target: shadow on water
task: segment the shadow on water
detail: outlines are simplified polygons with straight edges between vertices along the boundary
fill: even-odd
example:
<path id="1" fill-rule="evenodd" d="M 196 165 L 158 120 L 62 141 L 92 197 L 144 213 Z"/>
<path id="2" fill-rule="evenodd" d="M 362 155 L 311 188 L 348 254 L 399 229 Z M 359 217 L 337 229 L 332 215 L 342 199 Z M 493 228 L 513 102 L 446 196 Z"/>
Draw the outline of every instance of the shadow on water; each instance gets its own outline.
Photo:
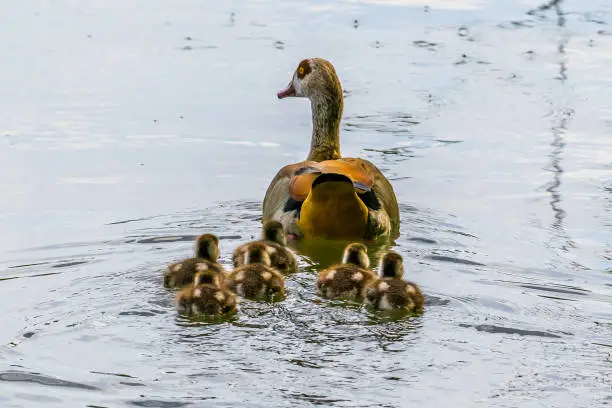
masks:
<path id="1" fill-rule="evenodd" d="M 31 373 L 12 370 L 10 371 L 0 372 L 0 381 L 11 382 L 17 382 L 34 383 L 47 386 L 60 387 L 65 387 L 86 390 L 99 390 L 99 388 L 89 385 L 55 378 L 39 374 L 40 373 Z"/>
<path id="2" fill-rule="evenodd" d="M 144 399 L 142 400 L 138 400 L 128 401 L 129 404 L 135 406 L 139 407 L 156 408 L 173 408 L 186 407 L 192 404 L 188 402 L 162 401 L 164 400 L 148 400 Z"/>
<path id="3" fill-rule="evenodd" d="M 520 336 L 532 336 L 550 338 L 561 338 L 561 336 L 554 334 L 542 331 L 532 330 L 526 330 L 515 328 L 486 324 L 475 325 L 463 324 L 459 324 L 459 327 L 468 328 L 473 328 L 480 332 L 492 333 L 493 334 L 516 334 Z"/>

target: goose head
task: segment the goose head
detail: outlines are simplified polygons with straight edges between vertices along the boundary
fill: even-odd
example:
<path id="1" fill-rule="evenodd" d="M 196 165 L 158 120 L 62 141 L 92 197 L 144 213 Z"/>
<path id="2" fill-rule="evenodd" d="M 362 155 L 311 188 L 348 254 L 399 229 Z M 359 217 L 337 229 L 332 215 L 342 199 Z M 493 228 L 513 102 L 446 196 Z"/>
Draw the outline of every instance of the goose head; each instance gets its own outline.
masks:
<path id="1" fill-rule="evenodd" d="M 277 97 L 281 99 L 289 97 L 306 97 L 314 101 L 325 99 L 330 99 L 330 102 L 340 103 L 342 99 L 342 88 L 334 67 L 330 62 L 322 58 L 309 58 L 301 61 L 295 71 L 287 87 L 277 93 Z"/>
<path id="2" fill-rule="evenodd" d="M 245 254 L 244 265 L 259 263 L 267 266 L 271 266 L 271 260 L 268 248 L 268 246 L 262 243 L 255 242 L 250 244 Z"/>
<path id="3" fill-rule="evenodd" d="M 286 237 L 283 228 L 282 224 L 278 221 L 274 220 L 270 220 L 263 225 L 262 232 L 262 239 L 268 241 L 276 243 L 282 246 L 286 246 Z"/>
<path id="4" fill-rule="evenodd" d="M 319 161 L 337 159 L 341 158 L 339 137 L 340 125 L 343 109 L 343 94 L 340 81 L 332 64 L 323 58 L 309 58 L 301 61 L 295 71 L 287 87 L 276 94 L 279 99 L 290 97 L 306 97 L 311 101 L 313 128 L 310 151 L 307 160 Z"/>
<path id="5" fill-rule="evenodd" d="M 193 285 L 196 286 L 204 284 L 208 284 L 217 287 L 221 287 L 223 283 L 223 272 L 216 269 L 208 269 L 204 270 L 198 271 L 194 277 Z"/>
<path id="6" fill-rule="evenodd" d="M 404 275 L 403 258 L 398 253 L 391 251 L 387 251 L 383 256 L 380 262 L 379 267 L 379 278 L 400 278 Z"/>
<path id="7" fill-rule="evenodd" d="M 366 269 L 369 267 L 369 259 L 367 255 L 367 247 L 360 243 L 350 243 L 346 248 L 344 252 L 343 259 L 342 263 L 347 264 L 353 264 Z"/>
<path id="8" fill-rule="evenodd" d="M 217 262 L 219 255 L 219 240 L 217 236 L 213 234 L 204 234 L 197 237 L 196 242 L 196 257 L 205 259 L 211 262 Z"/>

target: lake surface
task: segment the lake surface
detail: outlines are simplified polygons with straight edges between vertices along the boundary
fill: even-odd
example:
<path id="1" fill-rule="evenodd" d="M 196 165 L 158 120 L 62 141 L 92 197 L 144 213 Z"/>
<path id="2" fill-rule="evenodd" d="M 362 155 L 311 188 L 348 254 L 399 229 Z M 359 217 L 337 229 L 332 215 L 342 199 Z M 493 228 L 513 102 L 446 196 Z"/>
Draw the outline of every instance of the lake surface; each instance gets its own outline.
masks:
<path id="1" fill-rule="evenodd" d="M 0 6 L 0 51 L 2 55 L 0 143 L 0 311 L 0 406 L 5 407 L 284 407 L 333 406 L 350 407 L 595 407 L 612 405 L 612 7 L 604 0 L 567 1 L 556 8 L 529 14 L 538 1 L 483 0 L 273 1 L 178 2 L 132 0 L 87 2 L 55 1 L 3 2 Z M 306 99 L 276 100 L 276 92 L 285 86 L 300 59 L 314 55 L 333 61 L 346 93 L 341 153 L 371 159 L 392 180 L 401 208 L 401 235 L 394 248 L 404 256 L 408 278 L 419 283 L 428 297 L 423 315 L 393 320 L 358 307 L 320 300 L 314 293 L 315 271 L 339 258 L 338 248 L 303 247 L 300 272 L 287 278 L 287 300 L 273 304 L 243 301 L 236 319 L 216 324 L 193 323 L 176 316 L 172 293 L 161 286 L 165 264 L 191 254 L 194 236 L 207 231 L 221 236 L 222 262 L 228 265 L 233 247 L 259 235 L 261 199 L 278 168 L 305 158 L 310 143 L 310 110 Z"/>

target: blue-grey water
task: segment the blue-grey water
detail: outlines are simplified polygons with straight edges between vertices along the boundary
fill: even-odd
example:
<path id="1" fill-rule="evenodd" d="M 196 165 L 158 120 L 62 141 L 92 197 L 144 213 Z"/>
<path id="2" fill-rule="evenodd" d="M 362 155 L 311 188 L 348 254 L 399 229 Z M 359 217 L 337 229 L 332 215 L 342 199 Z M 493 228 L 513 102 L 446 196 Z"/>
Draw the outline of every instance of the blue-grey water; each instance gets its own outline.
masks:
<path id="1" fill-rule="evenodd" d="M 79 2 L 31 0 L 0 3 L 0 164 L 0 407 L 310 407 L 595 407 L 612 405 L 612 6 L 608 0 L 566 0 L 558 6 L 528 14 L 541 3 L 530 0 L 225 1 L 217 2 L 143 0 Z M 405 257 L 408 278 L 419 283 L 428 297 L 423 315 L 393 320 L 357 307 L 320 300 L 314 293 L 315 272 L 338 256 L 328 248 L 302 248 L 300 272 L 287 278 L 287 300 L 273 304 L 244 302 L 233 321 L 203 325 L 177 317 L 171 292 L 160 285 L 165 264 L 191 254 L 194 235 L 209 231 L 221 236 L 222 262 L 228 265 L 233 247 L 259 234 L 260 204 L 270 180 L 282 165 L 305 159 L 309 145 L 310 113 L 307 100 L 276 100 L 276 92 L 286 85 L 299 60 L 314 55 L 333 61 L 346 93 L 341 139 L 343 155 L 365 157 L 377 164 L 393 182 L 401 208 L 401 235 L 394 248 Z"/>

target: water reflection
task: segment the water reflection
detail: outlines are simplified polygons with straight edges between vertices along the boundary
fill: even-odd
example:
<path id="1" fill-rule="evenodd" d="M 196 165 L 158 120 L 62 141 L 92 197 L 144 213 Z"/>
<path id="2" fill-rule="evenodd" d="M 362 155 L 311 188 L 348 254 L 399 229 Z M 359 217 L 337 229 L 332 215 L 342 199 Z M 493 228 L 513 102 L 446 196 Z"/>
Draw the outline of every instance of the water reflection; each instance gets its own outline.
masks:
<path id="1" fill-rule="evenodd" d="M 549 155 L 550 159 L 549 166 L 550 171 L 553 177 L 546 190 L 550 195 L 551 199 L 549 203 L 554 215 L 551 225 L 552 230 L 561 233 L 565 239 L 565 243 L 560 248 L 566 252 L 574 245 L 566 232 L 563 224 L 566 217 L 566 213 L 562 206 L 562 195 L 560 190 L 564 171 L 561 165 L 562 161 L 562 156 L 566 145 L 564 139 L 566 132 L 568 123 L 573 115 L 573 111 L 569 111 L 561 112 L 558 120 L 558 124 L 552 127 L 553 139 L 551 143 L 552 150 Z"/>
<path id="2" fill-rule="evenodd" d="M 542 4 L 536 8 L 531 10 L 526 13 L 532 15 L 538 12 L 547 11 L 554 8 L 557 16 L 557 26 L 564 26 L 565 24 L 564 12 L 562 11 L 561 6 L 563 0 L 550 0 L 550 1 Z"/>
<path id="3" fill-rule="evenodd" d="M 340 263 L 342 259 L 344 248 L 353 241 L 329 241 L 320 239 L 310 240 L 293 241 L 288 244 L 299 253 L 307 264 L 314 269 L 323 269 L 334 264 Z M 385 251 L 391 248 L 392 243 L 385 239 L 380 239 L 376 241 L 367 242 L 368 250 L 368 255 L 371 265 L 376 265 L 379 259 Z"/>
<path id="4" fill-rule="evenodd" d="M 562 166 L 563 156 L 566 147 L 565 138 L 567 131 L 567 127 L 574 115 L 573 109 L 569 106 L 562 108 L 553 108 L 551 115 L 553 117 L 551 149 L 549 156 L 548 170 L 552 175 L 552 180 L 546 184 L 545 191 L 550 194 L 549 204 L 553 213 L 553 220 L 551 224 L 551 231 L 556 238 L 561 238 L 564 242 L 559 246 L 562 251 L 567 252 L 575 245 L 566 232 L 564 224 L 566 213 L 562 205 L 563 200 L 561 191 L 562 177 L 564 170 Z M 565 85 L 568 79 L 566 47 L 570 36 L 566 33 L 564 13 L 561 7 L 563 0 L 552 0 L 527 13 L 533 14 L 554 9 L 557 17 L 556 25 L 562 29 L 557 47 L 556 56 L 559 68 L 557 78 L 563 87 L 561 92 L 563 101 L 568 90 Z M 555 104 L 559 101 L 553 100 L 551 104 Z M 550 246 L 555 246 L 551 241 Z"/>

